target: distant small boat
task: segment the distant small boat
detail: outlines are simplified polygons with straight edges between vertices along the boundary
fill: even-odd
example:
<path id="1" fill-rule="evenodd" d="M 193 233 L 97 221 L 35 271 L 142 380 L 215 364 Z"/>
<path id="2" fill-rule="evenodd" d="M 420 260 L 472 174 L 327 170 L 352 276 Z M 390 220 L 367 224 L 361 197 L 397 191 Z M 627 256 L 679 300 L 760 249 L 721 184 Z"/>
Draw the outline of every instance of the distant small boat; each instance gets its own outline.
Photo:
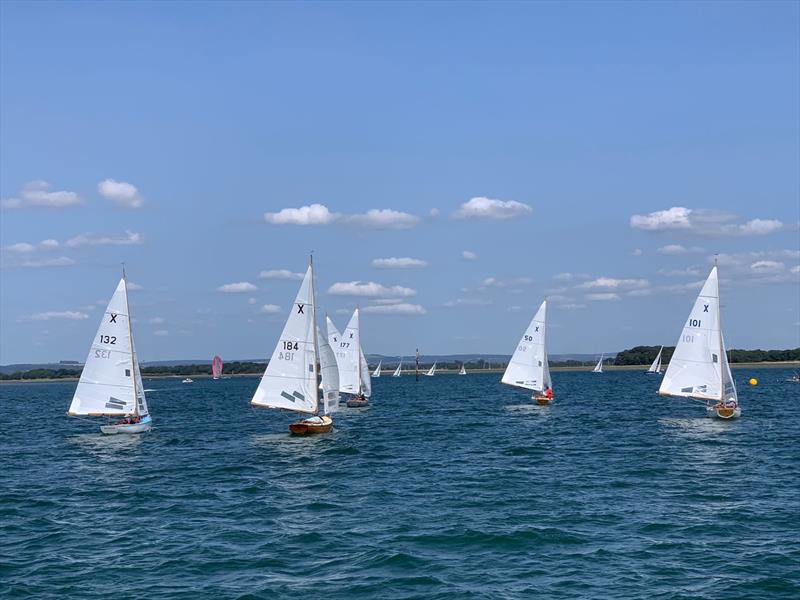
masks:
<path id="1" fill-rule="evenodd" d="M 223 362 L 220 356 L 216 355 L 212 358 L 212 379 L 217 380 L 221 377 L 223 370 Z"/>
<path id="2" fill-rule="evenodd" d="M 646 372 L 646 374 L 654 374 L 656 375 L 661 374 L 661 360 L 663 347 L 662 345 L 656 357 L 653 362 L 649 368 Z"/>
<path id="3" fill-rule="evenodd" d="M 123 417 L 119 421 L 101 426 L 100 431 L 105 434 L 137 434 L 151 430 L 152 422 L 146 402 L 132 330 L 127 290 L 127 280 L 123 269 L 122 277 L 104 313 L 92 344 L 67 414 L 71 416 L 96 416 Z"/>
<path id="4" fill-rule="evenodd" d="M 395 370 L 392 375 L 392 377 L 400 377 L 402 373 L 402 357 L 400 361 L 400 362 Z"/>
<path id="5" fill-rule="evenodd" d="M 360 344 L 360 313 L 358 307 L 354 312 L 343 334 L 339 334 L 335 325 L 329 317 L 327 318 L 328 340 L 335 353 L 339 371 L 339 392 L 351 395 L 345 404 L 349 407 L 362 407 L 367 405 L 372 392 L 369 369 Z"/>
<path id="6" fill-rule="evenodd" d="M 435 361 L 434 363 L 430 369 L 425 373 L 425 375 L 430 377 L 435 375 L 437 363 Z"/>
<path id="7" fill-rule="evenodd" d="M 467 373 L 465 369 L 465 366 L 462 362 L 461 370 L 460 368 L 459 375 L 466 375 Z"/>
<path id="8" fill-rule="evenodd" d="M 190 378 L 186 378 L 182 380 L 183 385 L 184 384 L 188 384 L 193 383 L 193 380 Z"/>
<path id="9" fill-rule="evenodd" d="M 718 268 L 715 264 L 697 298 L 684 327 L 661 383 L 658 393 L 665 396 L 683 397 L 704 402 L 709 414 L 724 419 L 736 418 L 741 415 L 736 388 L 731 373 L 724 342 L 721 326 Z"/>
<path id="10" fill-rule="evenodd" d="M 793 375 L 785 380 L 786 382 L 795 383 L 800 383 L 800 372 L 795 372 Z"/>
<path id="11" fill-rule="evenodd" d="M 546 314 L 547 302 L 545 299 L 540 306 L 518 344 L 516 349 L 509 362 L 501 380 L 505 384 L 533 391 L 532 398 L 540 405 L 548 405 L 553 399 L 552 384 L 550 376 L 546 344 Z"/>
<path id="12" fill-rule="evenodd" d="M 289 424 L 289 430 L 292 434 L 301 435 L 326 433 L 332 430 L 332 418 L 327 414 L 329 410 L 328 397 L 323 395 L 323 414 L 320 416 L 320 378 L 325 389 L 326 358 L 320 351 L 316 321 L 316 306 L 314 289 L 313 260 L 309 260 L 309 265 L 283 330 L 251 402 L 254 406 L 305 413 L 313 416 Z"/>
<path id="13" fill-rule="evenodd" d="M 602 354 L 598 362 L 594 368 L 592 372 L 595 373 L 603 373 L 603 368 L 604 354 Z"/>
<path id="14" fill-rule="evenodd" d="M 374 378 L 376 378 L 380 377 L 381 373 L 381 369 L 382 361 L 379 361 L 378 365 L 377 366 L 373 372 L 371 376 Z"/>

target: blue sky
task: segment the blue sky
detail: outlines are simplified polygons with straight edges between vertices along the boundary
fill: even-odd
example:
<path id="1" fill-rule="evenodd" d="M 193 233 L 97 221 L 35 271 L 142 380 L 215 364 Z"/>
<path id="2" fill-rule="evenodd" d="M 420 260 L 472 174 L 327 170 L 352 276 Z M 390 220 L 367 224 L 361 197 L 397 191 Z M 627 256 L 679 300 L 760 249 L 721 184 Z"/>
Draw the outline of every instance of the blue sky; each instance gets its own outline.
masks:
<path id="1" fill-rule="evenodd" d="M 551 296 L 550 352 L 610 352 L 638 344 L 673 344 L 715 253 L 720 254 L 724 323 L 729 344 L 744 347 L 800 346 L 800 36 L 798 3 L 225 3 L 1 3 L 0 8 L 0 219 L 0 362 L 82 360 L 125 260 L 130 280 L 141 288 L 131 295 L 137 346 L 142 359 L 266 357 L 271 353 L 294 295 L 311 250 L 316 252 L 318 303 L 342 328 L 355 305 L 363 307 L 364 351 L 377 354 L 510 352 L 545 294 Z"/>

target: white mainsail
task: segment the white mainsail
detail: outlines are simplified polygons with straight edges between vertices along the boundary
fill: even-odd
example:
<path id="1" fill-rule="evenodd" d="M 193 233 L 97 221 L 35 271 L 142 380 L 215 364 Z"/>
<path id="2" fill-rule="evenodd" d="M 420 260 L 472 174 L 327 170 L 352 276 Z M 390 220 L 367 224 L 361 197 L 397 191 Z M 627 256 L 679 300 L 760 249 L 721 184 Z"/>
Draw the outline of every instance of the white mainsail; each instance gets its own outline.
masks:
<path id="1" fill-rule="evenodd" d="M 434 363 L 430 369 L 424 374 L 427 376 L 434 376 L 436 369 L 437 364 L 435 361 Z"/>
<path id="2" fill-rule="evenodd" d="M 397 367 L 393 373 L 392 377 L 400 377 L 402 373 L 402 357 Z"/>
<path id="3" fill-rule="evenodd" d="M 552 387 L 550 376 L 546 346 L 546 315 L 547 303 L 545 299 L 540 306 L 522 337 L 507 367 L 501 380 L 502 383 L 539 392 L 543 392 L 548 388 Z"/>
<path id="4" fill-rule="evenodd" d="M 662 395 L 677 396 L 703 400 L 737 400 L 737 395 L 727 358 L 721 329 L 718 272 L 715 265 L 694 304 L 669 363 L 658 393 Z"/>
<path id="5" fill-rule="evenodd" d="M 360 333 L 359 310 L 356 308 L 342 336 L 339 334 L 329 317 L 327 321 L 328 325 L 329 342 L 334 350 L 339 368 L 340 392 L 354 395 L 361 394 L 367 397 L 371 396 L 371 385 L 369 369 L 360 346 Z"/>
<path id="6" fill-rule="evenodd" d="M 68 412 L 69 415 L 87 415 L 91 416 L 110 415 L 135 415 L 146 416 L 148 412 L 130 325 L 126 281 L 123 275 L 104 313 L 92 344 Z"/>
<path id="7" fill-rule="evenodd" d="M 663 346 L 661 346 L 660 350 L 648 370 L 649 373 L 661 373 L 661 359 L 663 350 Z"/>
<path id="8" fill-rule="evenodd" d="M 465 368 L 465 366 L 462 362 L 461 370 L 460 368 L 459 375 L 465 375 L 467 374 Z"/>
<path id="9" fill-rule="evenodd" d="M 601 356 L 598 362 L 594 368 L 592 372 L 597 373 L 601 373 L 603 372 L 603 368 L 604 354 L 601 354 Z"/>
<path id="10" fill-rule="evenodd" d="M 380 377 L 381 373 L 381 369 L 382 361 L 379 361 L 379 363 L 375 369 L 372 374 L 372 377 L 376 377 L 374 378 Z"/>
<path id="11" fill-rule="evenodd" d="M 323 393 L 323 412 L 327 414 L 334 411 L 338 408 L 338 403 L 340 398 L 339 391 L 339 376 L 338 365 L 333 351 L 327 339 L 318 328 L 317 332 L 320 360 L 320 367 L 321 379 L 320 388 Z"/>
<path id="12" fill-rule="evenodd" d="M 251 404 L 264 407 L 283 409 L 305 413 L 314 413 L 318 411 L 317 350 L 313 280 L 313 267 L 310 265 L 306 273 L 282 333 L 253 398 Z"/>

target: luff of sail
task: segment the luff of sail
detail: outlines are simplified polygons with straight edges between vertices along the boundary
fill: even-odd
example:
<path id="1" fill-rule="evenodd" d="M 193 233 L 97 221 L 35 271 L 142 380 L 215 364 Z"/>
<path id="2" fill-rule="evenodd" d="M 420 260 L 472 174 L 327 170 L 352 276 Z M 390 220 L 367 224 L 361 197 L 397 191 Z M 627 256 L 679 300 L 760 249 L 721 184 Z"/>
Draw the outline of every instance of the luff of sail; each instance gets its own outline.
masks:
<path id="1" fill-rule="evenodd" d="M 127 286 L 124 276 L 120 281 L 104 313 L 93 341 L 68 412 L 69 415 L 85 415 L 92 416 L 111 415 L 115 416 L 136 414 L 147 415 L 147 408 L 130 328 L 127 295 Z"/>
<path id="2" fill-rule="evenodd" d="M 696 300 L 686 322 L 661 383 L 658 394 L 703 400 L 722 400 L 728 398 L 736 399 L 736 392 L 730 372 L 720 326 L 718 271 L 714 265 Z"/>
<path id="3" fill-rule="evenodd" d="M 545 299 L 540 306 L 523 335 L 503 375 L 501 382 L 508 385 L 532 390 L 536 392 L 542 392 L 551 386 L 546 344 L 546 316 L 547 302 Z"/>
<path id="4" fill-rule="evenodd" d="M 315 341 L 313 282 L 313 268 L 309 266 L 278 342 L 257 389 L 250 403 L 257 406 L 283 409 L 305 413 L 315 413 L 318 409 L 318 390 Z"/>

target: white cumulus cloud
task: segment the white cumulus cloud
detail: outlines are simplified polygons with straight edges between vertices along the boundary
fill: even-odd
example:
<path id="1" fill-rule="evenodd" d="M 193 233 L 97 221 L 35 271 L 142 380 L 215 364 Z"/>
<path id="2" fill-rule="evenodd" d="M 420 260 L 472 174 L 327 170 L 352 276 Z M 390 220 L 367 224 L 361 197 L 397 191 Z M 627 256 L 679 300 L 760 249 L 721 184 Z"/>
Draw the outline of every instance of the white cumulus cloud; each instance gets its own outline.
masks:
<path id="1" fill-rule="evenodd" d="M 37 313 L 27 317 L 28 320 L 45 321 L 58 319 L 65 320 L 83 320 L 88 319 L 88 314 L 78 311 L 48 311 L 46 312 Z"/>
<path id="2" fill-rule="evenodd" d="M 305 274 L 293 272 L 287 269 L 274 269 L 272 270 L 262 270 L 259 274 L 259 279 L 295 280 L 302 280 Z"/>
<path id="3" fill-rule="evenodd" d="M 508 219 L 516 217 L 524 216 L 531 213 L 532 209 L 529 205 L 516 201 L 504 201 L 482 197 L 475 197 L 464 203 L 454 212 L 453 217 L 460 219 Z"/>
<path id="4" fill-rule="evenodd" d="M 124 235 L 118 236 L 98 235 L 90 233 L 82 234 L 69 239 L 64 244 L 70 248 L 75 248 L 93 246 L 116 245 L 139 245 L 143 243 L 141 234 L 127 230 Z"/>
<path id="5" fill-rule="evenodd" d="M 760 260 L 762 261 L 757 261 L 751 264 L 750 267 L 753 271 L 762 272 L 770 272 L 772 273 L 781 271 L 785 269 L 784 263 L 776 261 L 768 260 Z"/>
<path id="6" fill-rule="evenodd" d="M 372 209 L 363 214 L 358 214 L 347 217 L 346 221 L 351 224 L 359 226 L 377 229 L 411 229 L 419 223 L 420 218 L 411 214 L 391 209 Z"/>
<path id="7" fill-rule="evenodd" d="M 285 208 L 276 213 L 272 213 L 268 212 L 264 214 L 264 219 L 269 223 L 279 225 L 291 224 L 292 225 L 324 225 L 332 223 L 340 218 L 340 215 L 333 213 L 324 205 L 317 203 L 297 208 Z"/>
<path id="8" fill-rule="evenodd" d="M 477 260 L 478 256 L 476 253 L 468 250 L 463 250 L 462 253 L 462 258 L 466 260 L 472 261 Z"/>
<path id="9" fill-rule="evenodd" d="M 650 285 L 648 280 L 644 279 L 620 279 L 605 277 L 599 277 L 599 278 L 585 282 L 576 287 L 586 289 L 639 289 L 648 287 Z"/>
<path id="10" fill-rule="evenodd" d="M 753 219 L 743 223 L 736 223 L 741 218 L 736 215 L 721 211 L 702 209 L 692 209 L 684 207 L 672 207 L 668 209 L 652 212 L 646 215 L 633 215 L 630 219 L 630 226 L 635 229 L 651 231 L 679 231 L 701 235 L 714 236 L 731 236 L 764 235 L 782 230 L 786 227 L 781 221 L 774 219 Z"/>
<path id="11" fill-rule="evenodd" d="M 372 314 L 393 315 L 409 315 L 413 316 L 424 315 L 427 313 L 426 309 L 422 306 L 417 304 L 403 303 L 396 303 L 392 304 L 382 304 L 363 307 L 363 312 Z"/>
<path id="12" fill-rule="evenodd" d="M 350 282 L 339 282 L 335 283 L 328 289 L 328 293 L 332 295 L 370 297 L 408 297 L 416 295 L 416 291 L 410 288 L 399 286 L 385 286 L 381 284 L 373 282 L 352 281 Z"/>
<path id="13" fill-rule="evenodd" d="M 246 293 L 256 291 L 258 288 L 250 282 L 238 282 L 221 285 L 217 289 L 218 292 L 227 293 Z"/>
<path id="14" fill-rule="evenodd" d="M 678 255 L 692 253 L 701 253 L 705 251 L 703 248 L 697 247 L 691 247 L 687 248 L 682 245 L 678 244 L 670 244 L 661 247 L 657 249 L 657 253 L 665 255 Z"/>
<path id="15" fill-rule="evenodd" d="M 390 258 L 379 258 L 373 259 L 371 263 L 373 267 L 380 268 L 419 268 L 426 267 L 429 265 L 426 261 L 418 259 L 406 257 L 396 258 L 395 256 Z"/>
<path id="16" fill-rule="evenodd" d="M 585 295 L 587 299 L 593 301 L 608 301 L 619 300 L 620 296 L 615 293 L 590 293 Z"/>
<path id="17" fill-rule="evenodd" d="M 278 313 L 282 310 L 278 305 L 270 304 L 264 304 L 259 310 L 260 313 L 267 314 L 273 314 Z"/>
<path id="18" fill-rule="evenodd" d="M 31 207 L 54 208 L 61 208 L 83 204 L 83 200 L 76 193 L 67 191 L 50 191 L 51 185 L 44 181 L 33 181 L 26 184 L 21 191 L 18 197 L 5 199 L 1 203 L 3 208 L 11 209 Z"/>
<path id="19" fill-rule="evenodd" d="M 98 192 L 106 199 L 110 200 L 119 207 L 124 208 L 136 209 L 143 206 L 144 200 L 135 186 L 129 183 L 108 178 L 102 181 L 98 185 Z"/>
<path id="20" fill-rule="evenodd" d="M 691 228 L 689 217 L 693 210 L 683 207 L 673 207 L 666 210 L 652 212 L 647 215 L 633 215 L 630 219 L 630 225 L 632 228 L 655 231 L 663 230 L 687 229 Z"/>

